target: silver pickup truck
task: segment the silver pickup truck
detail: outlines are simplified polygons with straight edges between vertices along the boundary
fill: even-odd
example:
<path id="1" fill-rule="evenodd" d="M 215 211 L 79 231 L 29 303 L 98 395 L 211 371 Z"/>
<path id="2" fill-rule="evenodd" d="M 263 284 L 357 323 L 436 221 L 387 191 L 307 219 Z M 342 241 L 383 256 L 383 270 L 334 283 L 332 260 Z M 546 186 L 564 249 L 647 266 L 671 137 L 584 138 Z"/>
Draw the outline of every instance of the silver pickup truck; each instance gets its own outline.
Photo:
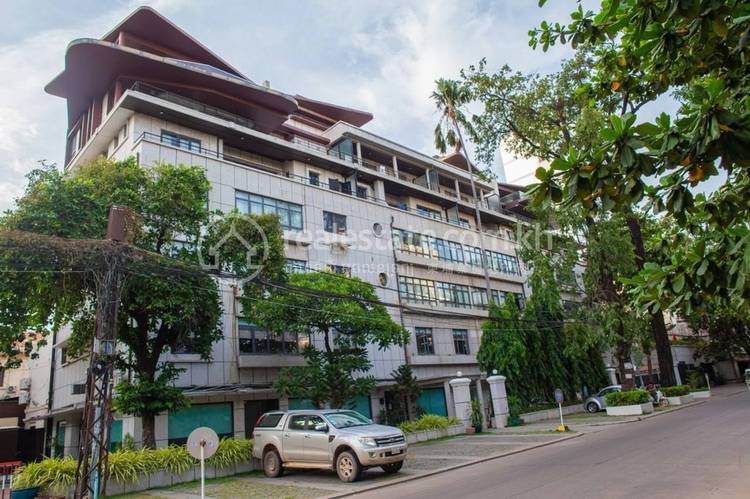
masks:
<path id="1" fill-rule="evenodd" d="M 296 410 L 287 412 L 277 411 L 266 413 L 260 417 L 253 431 L 254 444 L 253 456 L 261 460 L 264 472 L 269 477 L 279 477 L 285 468 L 311 468 L 335 470 L 342 481 L 351 482 L 358 480 L 363 470 L 370 467 L 380 466 L 386 473 L 397 473 L 401 468 L 407 452 L 407 445 L 403 431 L 394 427 L 374 424 L 371 420 L 355 411 L 347 410 Z"/>

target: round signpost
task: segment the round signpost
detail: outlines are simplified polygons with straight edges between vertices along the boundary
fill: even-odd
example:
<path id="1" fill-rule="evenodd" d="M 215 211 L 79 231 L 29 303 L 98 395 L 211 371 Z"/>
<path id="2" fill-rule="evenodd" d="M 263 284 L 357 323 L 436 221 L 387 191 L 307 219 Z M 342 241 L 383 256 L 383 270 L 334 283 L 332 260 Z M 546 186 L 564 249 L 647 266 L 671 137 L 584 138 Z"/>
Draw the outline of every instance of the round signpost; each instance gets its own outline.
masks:
<path id="1" fill-rule="evenodd" d="M 564 400 L 564 395 L 562 390 L 558 388 L 554 390 L 554 396 L 555 400 L 558 404 L 560 419 L 560 424 L 557 429 L 558 432 L 563 432 L 567 431 L 567 427 L 565 425 L 563 420 L 562 405 L 561 405 Z"/>
<path id="2" fill-rule="evenodd" d="M 192 431 L 189 436 L 187 442 L 187 449 L 191 456 L 199 460 L 200 462 L 201 488 L 201 499 L 205 499 L 205 468 L 204 461 L 212 456 L 217 450 L 219 443 L 219 439 L 216 433 L 213 429 L 206 427 L 199 427 Z"/>

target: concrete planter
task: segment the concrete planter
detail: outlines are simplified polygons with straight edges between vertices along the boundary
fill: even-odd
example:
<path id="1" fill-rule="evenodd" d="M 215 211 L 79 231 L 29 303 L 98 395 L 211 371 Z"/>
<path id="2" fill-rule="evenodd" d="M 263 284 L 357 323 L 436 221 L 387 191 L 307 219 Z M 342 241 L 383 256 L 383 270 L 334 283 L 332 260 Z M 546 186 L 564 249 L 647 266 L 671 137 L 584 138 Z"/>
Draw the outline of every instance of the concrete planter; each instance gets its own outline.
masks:
<path id="1" fill-rule="evenodd" d="M 554 409 L 549 409 L 521 414 L 520 417 L 526 423 L 559 418 L 559 408 L 552 408 Z M 564 406 L 562 410 L 564 416 L 566 415 L 585 412 L 585 409 L 579 404 L 576 405 Z"/>
<path id="2" fill-rule="evenodd" d="M 691 392 L 691 396 L 692 395 L 694 399 L 706 399 L 710 398 L 711 394 L 710 390 L 703 390 L 699 391 Z"/>
<path id="3" fill-rule="evenodd" d="M 653 412 L 654 408 L 652 402 L 648 402 L 643 404 L 612 407 L 608 406 L 606 410 L 608 416 L 626 416 L 648 414 Z"/>
<path id="4" fill-rule="evenodd" d="M 112 480 L 107 484 L 107 495 L 117 495 L 141 491 L 158 487 L 161 487 L 199 480 L 200 476 L 199 466 L 197 464 L 195 467 L 179 475 L 172 475 L 166 472 L 161 471 L 145 477 L 137 483 L 132 483 L 120 484 Z M 217 468 L 210 466 L 206 466 L 206 479 L 230 476 L 237 474 L 249 472 L 257 469 L 253 462 L 248 462 L 224 468 Z"/>
<path id="5" fill-rule="evenodd" d="M 457 435 L 466 433 L 463 424 L 458 425 L 454 425 L 444 429 L 429 430 L 407 433 L 405 434 L 407 443 L 412 444 L 414 443 L 427 441 L 445 437 Z"/>
<path id="6" fill-rule="evenodd" d="M 666 397 L 668 401 L 670 406 L 683 405 L 694 401 L 694 396 L 691 392 L 689 394 L 676 397 Z"/>

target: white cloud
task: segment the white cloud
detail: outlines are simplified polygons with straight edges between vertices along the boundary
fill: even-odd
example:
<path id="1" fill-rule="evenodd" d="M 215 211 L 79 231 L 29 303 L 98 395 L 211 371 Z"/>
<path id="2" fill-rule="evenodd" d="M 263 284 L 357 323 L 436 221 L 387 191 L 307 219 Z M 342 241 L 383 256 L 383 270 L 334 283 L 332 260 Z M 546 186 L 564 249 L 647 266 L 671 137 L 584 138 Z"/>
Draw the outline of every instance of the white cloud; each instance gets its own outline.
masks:
<path id="1" fill-rule="evenodd" d="M 495 67 L 506 63 L 525 71 L 552 69 L 563 56 L 565 51 L 533 52 L 527 45 L 527 30 L 544 17 L 562 19 L 573 4 L 537 9 L 534 2 L 499 1 L 493 2 L 436 0 L 332 2 L 303 3 L 281 0 L 262 2 L 222 2 L 222 15 L 217 18 L 215 2 L 190 2 L 186 0 L 163 0 L 147 2 L 256 81 L 271 80 L 273 87 L 371 111 L 376 116 L 368 129 L 427 153 L 433 153 L 432 132 L 437 115 L 429 98 L 436 78 L 457 76 L 459 69 L 484 57 Z M 20 2 L 10 10 L 23 25 L 55 26 L 0 44 L 0 71 L 9 77 L 0 88 L 0 209 L 8 208 L 23 188 L 24 176 L 41 158 L 62 163 L 67 116 L 63 100 L 43 93 L 43 88 L 63 67 L 65 47 L 73 38 L 101 36 L 142 2 L 119 3 L 107 12 L 77 3 L 70 8 L 79 10 L 61 20 L 42 18 L 45 8 Z"/>

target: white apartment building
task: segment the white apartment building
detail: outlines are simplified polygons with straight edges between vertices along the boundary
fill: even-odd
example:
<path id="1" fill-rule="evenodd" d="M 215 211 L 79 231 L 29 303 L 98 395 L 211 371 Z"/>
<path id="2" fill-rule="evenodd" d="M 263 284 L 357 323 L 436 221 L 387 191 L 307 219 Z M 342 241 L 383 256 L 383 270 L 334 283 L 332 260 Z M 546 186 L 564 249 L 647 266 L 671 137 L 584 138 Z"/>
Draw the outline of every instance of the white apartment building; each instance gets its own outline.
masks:
<path id="1" fill-rule="evenodd" d="M 117 160 L 135 156 L 143 167 L 161 162 L 201 166 L 211 183 L 209 209 L 279 214 L 284 231 L 286 256 L 291 270 L 326 269 L 348 276 L 355 276 L 375 286 L 381 301 L 401 306 L 388 308 L 394 319 L 412 333 L 408 346 L 369 350 L 378 387 L 369 397 L 352 402 L 359 411 L 376 419 L 390 406 L 391 372 L 403 363 L 410 363 L 424 390 L 417 404 L 429 413 L 452 415 L 453 405 L 448 381 L 459 373 L 474 380 L 474 395 L 489 411 L 490 399 L 475 358 L 488 302 L 480 246 L 486 248 L 493 299 L 501 301 L 510 295 L 524 303 L 526 274 L 517 257 L 516 226 L 527 222 L 516 187 L 475 179 L 484 232 L 478 233 L 468 167 L 460 154 L 438 159 L 362 129 L 372 114 L 279 91 L 253 82 L 149 7 L 138 9 L 101 39 L 74 39 L 66 53 L 64 71 L 45 88 L 48 93 L 67 99 L 69 124 L 65 168 L 73 175 L 76 167 L 102 155 Z M 224 337 L 215 345 L 210 363 L 189 352 L 168 354 L 166 358 L 185 370 L 177 382 L 194 404 L 188 410 L 157 416 L 156 435 L 158 446 L 183 441 L 196 426 L 210 425 L 219 433 L 248 437 L 259 414 L 277 407 L 304 407 L 307 401 L 284 399 L 271 388 L 280 367 L 300 365 L 304 338 L 271 337 L 244 318 L 230 281 L 221 281 Z M 58 453 L 76 453 L 88 360 L 69 358 L 66 349 L 69 331 L 62 330 L 55 339 L 52 371 L 39 370 L 35 375 L 53 380 L 52 398 L 48 413 L 27 416 L 27 424 L 46 424 Z M 140 440 L 139 420 L 118 415 L 112 433 L 114 442 L 127 433 Z"/>

